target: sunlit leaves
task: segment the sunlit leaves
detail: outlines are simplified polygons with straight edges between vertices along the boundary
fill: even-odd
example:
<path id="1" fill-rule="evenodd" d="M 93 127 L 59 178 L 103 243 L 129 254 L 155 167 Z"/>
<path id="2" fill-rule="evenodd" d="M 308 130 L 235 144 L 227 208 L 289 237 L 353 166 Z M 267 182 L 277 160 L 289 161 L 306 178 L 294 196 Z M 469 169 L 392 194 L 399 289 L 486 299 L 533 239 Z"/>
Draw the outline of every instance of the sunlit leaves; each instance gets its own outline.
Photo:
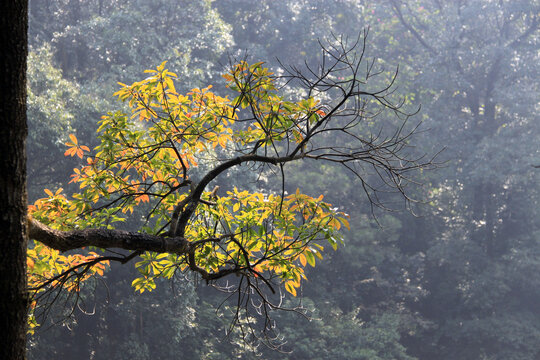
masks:
<path id="1" fill-rule="evenodd" d="M 83 157 L 84 151 L 89 152 L 90 150 L 87 146 L 81 145 L 79 145 L 76 136 L 70 133 L 69 137 L 71 141 L 66 142 L 66 146 L 70 147 L 66 150 L 66 151 L 64 155 L 67 156 L 72 156 L 76 155 L 80 158 L 82 159 Z"/>
<path id="2" fill-rule="evenodd" d="M 324 248 L 318 241 L 327 240 L 334 249 L 341 237 L 337 231 L 343 222 L 344 214 L 322 201 L 322 197 L 314 198 L 297 192 L 284 198 L 271 194 L 253 193 L 235 190 L 218 199 L 215 208 L 207 208 L 198 213 L 189 229 L 191 237 L 195 240 L 201 240 L 205 238 L 225 236 L 230 233 L 232 238 L 226 238 L 221 242 L 207 242 L 198 254 L 199 265 L 212 272 L 233 260 L 250 271 L 252 269 L 259 273 L 274 273 L 286 284 L 285 289 L 295 295 L 301 280 L 305 275 L 303 269 L 307 264 L 315 267 L 315 258 L 322 258 L 321 252 Z M 216 229 L 209 234 L 208 228 Z"/>
<path id="3" fill-rule="evenodd" d="M 47 197 L 37 201 L 29 210 L 36 219 L 56 229 L 65 230 L 92 227 L 112 228 L 115 222 L 124 221 L 136 214 L 146 213 L 146 220 L 140 231 L 164 236 L 175 211 L 181 213 L 184 202 L 191 199 L 199 163 L 204 162 L 211 168 L 233 153 L 258 153 L 259 149 L 275 149 L 283 144 L 298 146 L 309 136 L 309 131 L 326 115 L 315 98 L 292 101 L 284 100 L 278 93 L 274 78 L 263 63 L 249 64 L 241 62 L 224 76 L 236 97 L 232 100 L 211 92 L 212 86 L 193 89 L 186 94 L 178 94 L 175 84 L 177 75 L 167 69 L 165 61 L 155 69 L 146 71 L 147 78 L 129 85 L 123 84 L 115 94 L 130 107 L 131 113 L 111 112 L 101 118 L 97 132 L 101 143 L 91 151 L 70 134 L 66 155 L 84 158 L 83 164 L 74 170 L 70 180 L 81 189 L 68 200 L 61 191 L 46 190 Z M 144 253 L 135 265 L 141 275 L 131 283 L 138 293 L 155 289 L 155 279 L 159 277 L 170 279 L 176 274 L 191 269 L 210 276 L 224 270 L 273 283 L 281 283 L 290 294 L 296 296 L 307 265 L 315 266 L 327 243 L 335 250 L 342 239 L 338 231 L 342 226 L 349 227 L 345 214 L 323 201 L 322 195 L 316 198 L 297 192 L 282 197 L 275 194 L 235 189 L 223 194 L 204 192 L 181 232 L 191 245 L 190 254 Z M 31 276 L 46 274 L 51 276 L 94 256 L 65 257 L 51 250 L 46 256 L 31 251 L 28 262 Z M 252 117 L 238 122 L 240 113 L 249 108 Z M 102 264 L 93 268 L 88 274 L 103 274 Z M 37 248 L 44 254 L 44 244 Z"/>
<path id="4" fill-rule="evenodd" d="M 27 252 L 28 286 L 33 295 L 30 307 L 30 311 L 28 320 L 30 333 L 33 333 L 34 329 L 38 324 L 34 316 L 34 312 L 37 305 L 37 299 L 45 290 L 53 288 L 62 288 L 72 292 L 79 292 L 83 283 L 93 276 L 103 276 L 109 265 L 108 260 L 100 261 L 96 261 L 100 256 L 94 252 L 87 252 L 84 254 L 71 254 L 65 255 L 38 242 L 33 242 Z M 42 286 L 47 283 L 47 287 Z"/>

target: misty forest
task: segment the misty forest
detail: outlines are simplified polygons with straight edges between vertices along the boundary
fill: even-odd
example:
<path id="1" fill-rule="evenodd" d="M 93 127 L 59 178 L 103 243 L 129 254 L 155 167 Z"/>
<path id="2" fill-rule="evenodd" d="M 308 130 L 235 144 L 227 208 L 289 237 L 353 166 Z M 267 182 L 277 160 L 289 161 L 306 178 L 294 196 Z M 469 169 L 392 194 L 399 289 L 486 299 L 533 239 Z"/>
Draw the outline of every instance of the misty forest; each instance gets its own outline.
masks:
<path id="1" fill-rule="evenodd" d="M 533 360 L 540 357 L 540 0 L 152 0 L 30 0 L 28 6 L 27 102 L 28 275 L 29 303 L 26 349 L 28 359 L 214 359 Z"/>

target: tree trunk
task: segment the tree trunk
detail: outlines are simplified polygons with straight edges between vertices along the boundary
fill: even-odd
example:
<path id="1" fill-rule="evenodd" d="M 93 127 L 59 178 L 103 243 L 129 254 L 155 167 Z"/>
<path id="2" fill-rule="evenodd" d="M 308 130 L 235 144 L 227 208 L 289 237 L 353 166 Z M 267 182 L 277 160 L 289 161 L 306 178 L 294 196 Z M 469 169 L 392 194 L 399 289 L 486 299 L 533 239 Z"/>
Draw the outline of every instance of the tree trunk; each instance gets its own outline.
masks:
<path id="1" fill-rule="evenodd" d="M 26 165 L 25 140 L 27 132 L 26 121 L 26 66 L 27 44 L 27 0 L 1 1 L 0 10 L 0 44 L 2 51 L 0 58 L 0 88 L 3 94 L 0 104 L 0 214 L 0 335 L 0 358 L 8 360 L 25 359 L 27 310 L 28 310 L 28 299 L 26 273 L 27 228 L 26 221 Z"/>

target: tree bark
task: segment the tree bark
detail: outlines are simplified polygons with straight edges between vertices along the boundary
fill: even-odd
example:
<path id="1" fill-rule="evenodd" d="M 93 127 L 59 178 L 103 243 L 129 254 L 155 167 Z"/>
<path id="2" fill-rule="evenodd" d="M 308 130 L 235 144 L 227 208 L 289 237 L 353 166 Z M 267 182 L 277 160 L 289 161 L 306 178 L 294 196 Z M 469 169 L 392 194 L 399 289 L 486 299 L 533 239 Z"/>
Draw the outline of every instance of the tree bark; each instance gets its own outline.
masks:
<path id="1" fill-rule="evenodd" d="M 0 57 L 0 88 L 3 94 L 0 106 L 0 187 L 0 332 L 0 358 L 8 360 L 25 359 L 28 300 L 26 268 L 27 233 L 26 218 L 27 201 L 26 196 L 26 165 L 25 142 L 27 132 L 26 121 L 26 72 L 28 7 L 27 0 L 1 1 L 0 10 L 0 44 L 3 53 Z"/>
<path id="2" fill-rule="evenodd" d="M 163 252 L 181 254 L 187 254 L 190 249 L 190 244 L 182 237 L 162 237 L 148 234 L 124 231 L 120 230 L 98 229 L 91 229 L 68 231 L 61 231 L 52 229 L 29 217 L 28 221 L 29 231 L 29 237 L 46 245 L 51 248 L 64 252 L 90 246 L 94 246 L 104 249 L 118 248 L 117 249 L 148 251 L 163 253 Z"/>

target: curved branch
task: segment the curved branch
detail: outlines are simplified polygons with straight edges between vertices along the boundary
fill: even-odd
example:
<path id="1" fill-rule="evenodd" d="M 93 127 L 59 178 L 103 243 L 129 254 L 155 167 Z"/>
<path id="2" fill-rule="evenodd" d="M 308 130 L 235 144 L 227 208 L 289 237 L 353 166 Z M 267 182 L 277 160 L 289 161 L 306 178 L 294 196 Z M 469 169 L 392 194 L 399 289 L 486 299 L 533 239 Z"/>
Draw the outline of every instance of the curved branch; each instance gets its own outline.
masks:
<path id="1" fill-rule="evenodd" d="M 269 163 L 275 165 L 280 164 L 304 158 L 305 154 L 297 154 L 281 157 L 272 157 L 255 154 L 246 154 L 229 160 L 222 163 L 207 173 L 197 185 L 191 194 L 191 199 L 190 204 L 186 206 L 179 219 L 177 225 L 176 236 L 182 237 L 184 236 L 185 228 L 190 218 L 195 211 L 199 202 L 203 192 L 207 185 L 218 176 L 225 171 L 233 167 L 246 162 L 250 162 Z"/>

